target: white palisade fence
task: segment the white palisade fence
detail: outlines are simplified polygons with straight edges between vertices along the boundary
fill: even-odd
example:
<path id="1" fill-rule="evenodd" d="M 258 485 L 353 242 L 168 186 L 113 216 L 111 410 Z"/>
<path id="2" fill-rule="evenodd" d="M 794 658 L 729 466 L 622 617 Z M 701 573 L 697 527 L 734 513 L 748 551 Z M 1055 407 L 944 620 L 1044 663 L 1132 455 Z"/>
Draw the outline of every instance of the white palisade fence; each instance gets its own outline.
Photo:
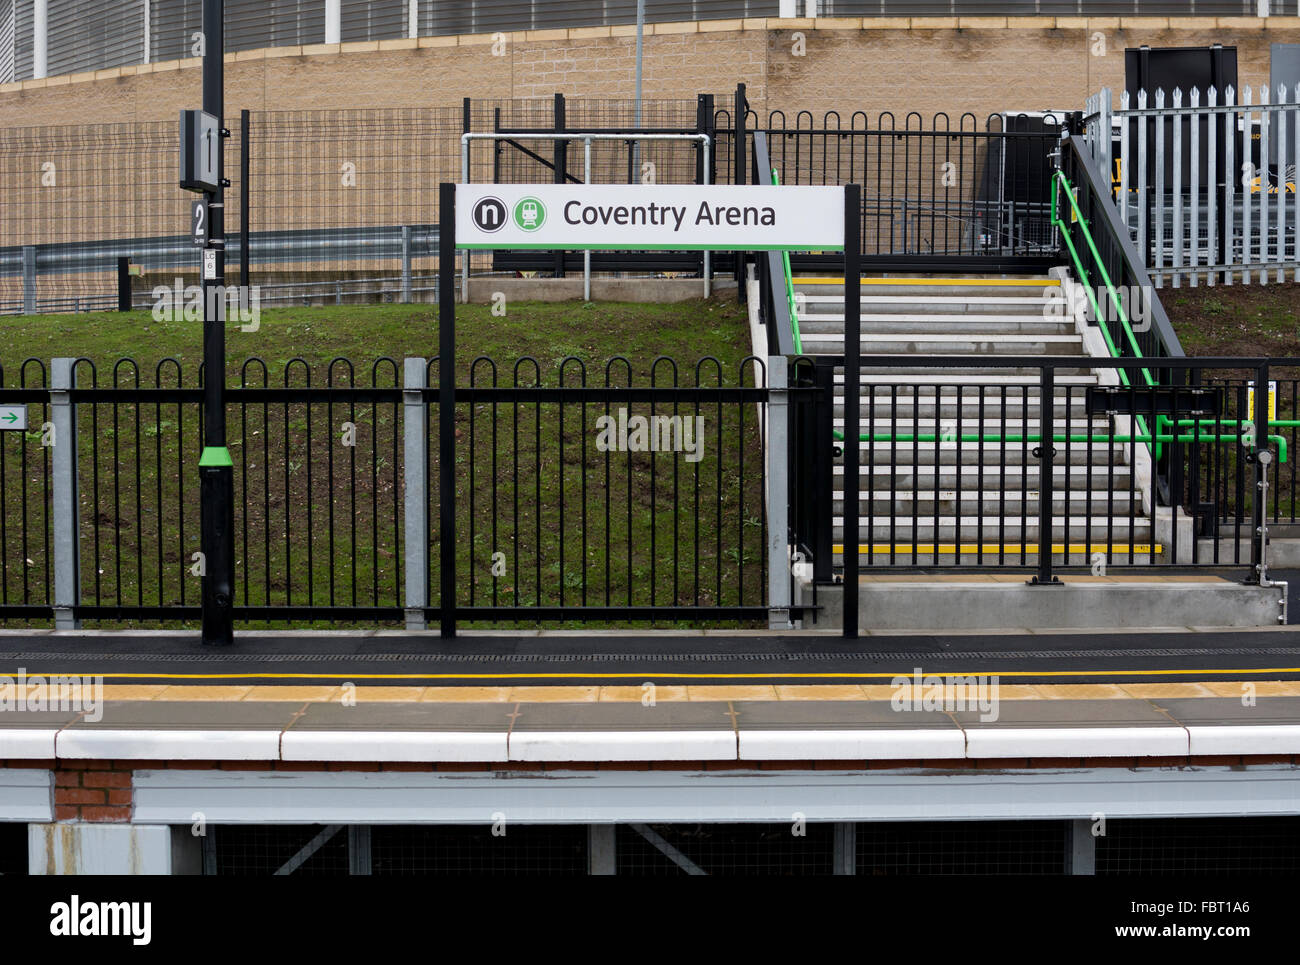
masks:
<path id="1" fill-rule="evenodd" d="M 1093 157 L 1109 172 L 1120 215 L 1147 261 L 1147 270 L 1157 285 L 1259 283 L 1300 279 L 1300 251 L 1297 247 L 1297 228 L 1300 224 L 1300 197 L 1297 193 L 1296 161 L 1300 154 L 1300 84 L 1293 89 L 1260 87 L 1256 101 L 1251 88 L 1205 89 L 1139 91 L 1135 99 L 1122 92 L 1117 110 L 1109 88 L 1088 99 L 1084 130 Z"/>

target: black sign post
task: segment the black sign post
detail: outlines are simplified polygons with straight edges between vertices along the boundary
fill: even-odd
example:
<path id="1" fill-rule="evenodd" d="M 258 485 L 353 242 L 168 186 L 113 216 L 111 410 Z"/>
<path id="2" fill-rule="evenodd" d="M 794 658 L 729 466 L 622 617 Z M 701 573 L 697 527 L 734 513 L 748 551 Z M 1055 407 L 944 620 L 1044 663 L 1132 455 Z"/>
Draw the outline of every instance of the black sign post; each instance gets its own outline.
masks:
<path id="1" fill-rule="evenodd" d="M 859 184 L 849 184 L 844 187 L 844 295 L 845 317 L 844 406 L 844 465 L 842 534 L 843 586 L 843 637 L 850 639 L 858 638 L 859 582 L 859 550 L 860 362 L 861 192 Z"/>
<path id="2" fill-rule="evenodd" d="M 440 635 L 446 639 L 456 635 L 455 607 L 456 580 L 455 565 L 455 463 L 454 416 L 456 272 L 456 184 L 442 182 L 440 186 L 439 239 L 439 277 L 437 294 L 439 309 L 439 406 L 440 608 Z"/>
<path id="3" fill-rule="evenodd" d="M 226 358 L 225 345 L 224 248 L 224 137 L 224 19 L 223 0 L 203 0 L 203 110 L 216 118 L 218 134 L 216 141 L 216 189 L 205 192 L 208 222 L 201 283 L 204 311 L 204 370 L 203 449 L 199 460 L 202 568 L 202 643 L 212 645 L 227 645 L 233 643 L 234 554 L 232 517 L 233 497 L 233 465 L 226 444 L 226 424 L 224 402 Z"/>

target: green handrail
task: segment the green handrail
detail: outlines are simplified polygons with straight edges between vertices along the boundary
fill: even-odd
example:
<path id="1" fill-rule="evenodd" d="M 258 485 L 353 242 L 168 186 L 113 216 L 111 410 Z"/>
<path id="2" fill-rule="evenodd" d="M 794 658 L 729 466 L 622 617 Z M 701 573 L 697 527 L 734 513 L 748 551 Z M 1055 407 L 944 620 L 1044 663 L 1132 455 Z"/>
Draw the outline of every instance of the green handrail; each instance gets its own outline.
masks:
<path id="1" fill-rule="evenodd" d="M 796 308 L 796 301 L 792 278 L 792 271 L 788 249 L 782 249 L 781 254 L 787 298 L 791 320 L 793 340 L 796 353 L 802 355 L 802 349 L 801 336 Z M 778 171 L 774 167 L 771 171 L 773 184 L 779 186 L 780 182 Z"/>
<path id="2" fill-rule="evenodd" d="M 1106 444 L 1143 443 L 1147 444 L 1220 442 L 1227 441 L 1240 443 L 1242 436 L 1238 434 L 1206 433 L 1198 428 L 1192 433 L 1180 433 L 1166 432 L 1126 434 L 1054 433 L 1051 441 L 1066 443 Z M 1043 441 L 1042 433 L 964 433 L 960 434 L 936 433 L 876 433 L 859 435 L 860 441 L 902 443 L 910 442 L 1039 443 Z M 1287 463 L 1287 443 L 1282 435 L 1270 435 L 1269 440 L 1278 443 L 1280 463 Z M 842 441 L 846 438 L 840 430 L 832 430 L 836 441 Z M 1280 426 L 1284 423 L 1269 423 Z"/>

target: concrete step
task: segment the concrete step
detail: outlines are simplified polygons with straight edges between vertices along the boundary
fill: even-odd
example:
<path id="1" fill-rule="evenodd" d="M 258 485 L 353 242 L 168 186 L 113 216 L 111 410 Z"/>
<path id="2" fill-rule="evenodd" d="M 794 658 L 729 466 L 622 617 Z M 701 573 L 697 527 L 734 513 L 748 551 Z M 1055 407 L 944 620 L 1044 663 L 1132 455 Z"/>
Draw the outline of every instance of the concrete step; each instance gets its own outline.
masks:
<path id="1" fill-rule="evenodd" d="M 1079 335 L 1050 333 L 1038 334 L 1002 334 L 884 333 L 862 332 L 860 336 L 860 351 L 862 355 L 1001 355 L 1018 356 L 1041 355 L 1082 355 L 1082 339 Z M 843 354 L 845 350 L 845 336 L 841 333 L 809 333 L 800 335 L 804 354 Z"/>
<path id="2" fill-rule="evenodd" d="M 1013 466 L 1039 463 L 1032 453 L 1033 444 L 1009 443 L 1005 445 L 997 443 L 951 443 L 917 442 L 859 441 L 859 458 L 862 463 L 894 466 L 897 472 L 912 466 L 954 465 Z M 1128 447 L 1120 444 L 1112 446 L 1070 446 L 1066 450 L 1058 443 L 1058 452 L 1054 460 L 1057 465 L 1079 467 L 1094 466 L 1094 477 L 1103 473 L 1112 460 L 1119 465 Z M 834 463 L 842 464 L 843 455 L 834 457 Z"/>
<path id="3" fill-rule="evenodd" d="M 1005 571 L 1008 567 L 1024 568 L 1026 579 L 1038 563 L 1038 548 L 1035 542 L 1024 543 L 1011 540 L 999 544 L 996 531 L 981 542 L 962 542 L 958 553 L 958 544 L 902 541 L 890 544 L 887 533 L 874 544 L 860 546 L 860 568 L 865 572 L 886 573 L 901 567 L 916 568 L 945 567 L 980 568 Z M 1053 543 L 1052 561 L 1055 566 L 1089 568 L 1097 553 L 1103 553 L 1110 567 L 1148 567 L 1169 562 L 1161 545 L 1142 542 L 1129 543 L 1119 540 L 1107 542 L 1103 534 L 1091 542 Z M 836 543 L 831 564 L 838 570 L 844 565 L 840 547 Z"/>
<path id="4" fill-rule="evenodd" d="M 1037 517 L 1043 503 L 1037 491 L 1022 492 L 1002 490 L 967 491 L 925 489 L 915 490 L 900 484 L 892 494 L 888 489 L 862 492 L 859 499 L 859 513 L 886 517 L 891 513 L 897 518 L 929 518 L 949 516 L 1007 518 Z M 1107 511 L 1108 505 L 1113 507 L 1113 512 L 1128 516 L 1131 508 L 1137 516 L 1142 514 L 1140 503 L 1128 490 L 1111 491 L 1103 489 L 1054 492 L 1050 508 L 1054 515 L 1083 515 Z M 844 494 L 836 490 L 832 498 L 833 514 L 842 516 L 844 509 Z"/>
<path id="5" fill-rule="evenodd" d="M 939 516 L 937 527 L 934 518 L 877 516 L 861 518 L 858 529 L 859 539 L 864 543 L 882 540 L 931 542 L 959 540 L 963 541 L 1008 540 L 1037 542 L 1039 529 L 1038 518 L 990 516 L 975 517 Z M 1059 516 L 1052 519 L 1052 538 L 1058 542 L 1149 541 L 1152 533 L 1151 521 L 1141 516 L 1132 518 L 1113 516 Z M 834 543 L 842 543 L 843 517 L 834 516 L 832 522 Z"/>
<path id="6" fill-rule="evenodd" d="M 864 463 L 859 466 L 859 488 L 889 489 L 891 481 L 896 490 L 935 489 L 954 490 L 960 485 L 963 491 L 996 490 L 1014 491 L 1038 489 L 1042 473 L 1039 464 L 997 466 L 957 465 L 919 465 L 914 469 L 910 464 L 895 466 Z M 1116 494 L 1132 490 L 1132 473 L 1129 465 L 1118 463 L 1100 473 L 1095 469 L 1090 475 L 1085 467 L 1055 464 L 1052 471 L 1053 487 L 1057 490 L 1104 490 L 1108 482 L 1115 487 Z M 845 468 L 841 461 L 832 465 L 832 477 L 837 487 L 842 489 Z"/>
<path id="7" fill-rule="evenodd" d="M 1260 587 L 1213 579 L 1165 581 L 1135 576 L 1098 581 L 1062 574 L 1063 586 L 1028 586 L 1024 580 L 946 580 L 941 577 L 910 580 L 864 578 L 857 586 L 860 630 L 919 630 L 1030 629 L 1146 628 L 1180 626 L 1262 627 L 1279 625 L 1284 616 L 1285 586 Z M 818 628 L 842 626 L 843 586 L 817 588 Z M 812 587 L 801 581 L 796 584 L 796 601 L 811 601 Z"/>
<path id="8" fill-rule="evenodd" d="M 981 409 L 980 395 L 972 393 L 959 405 L 955 398 L 936 404 L 933 399 L 916 401 L 909 396 L 894 402 L 886 392 L 860 394 L 860 410 L 863 419 L 874 406 L 877 420 L 886 419 L 893 413 L 899 425 L 911 425 L 914 419 L 954 421 L 960 416 L 964 426 L 980 424 L 981 417 L 986 421 L 1005 413 L 1009 420 L 1026 415 L 1035 420 L 1041 416 L 1041 408 L 1035 399 L 1025 405 L 1018 393 L 1008 395 L 1004 406 L 1001 396 L 986 397 Z M 1059 428 L 1063 429 L 1068 415 L 1071 429 L 1085 425 L 1088 419 L 1085 401 L 1081 394 L 1067 400 L 1060 396 L 1052 409 Z M 845 411 L 842 397 L 837 397 L 834 409 L 834 418 L 842 419 Z"/>
<path id="9" fill-rule="evenodd" d="M 1019 397 L 1021 386 L 1032 387 L 1031 398 L 1035 398 L 1042 379 L 1038 369 L 972 367 L 919 369 L 915 367 L 907 367 L 900 361 L 900 366 L 863 369 L 859 377 L 859 385 L 899 385 L 910 390 L 939 388 L 955 392 L 960 387 L 984 387 L 986 391 L 999 392 L 1004 388 L 1015 387 L 1015 396 Z M 1056 370 L 1055 381 L 1057 387 L 1093 385 L 1098 384 L 1098 377 L 1089 370 L 1069 368 Z M 832 382 L 836 385 L 843 385 L 843 366 L 835 366 Z"/>
<path id="10" fill-rule="evenodd" d="M 1042 300 L 1061 291 L 1059 284 L 1053 278 L 1021 278 L 1000 279 L 980 278 L 927 279 L 907 278 L 881 278 L 863 279 L 859 289 L 860 297 L 894 296 L 925 300 L 935 297 L 959 298 L 976 302 L 986 298 L 1018 298 Z M 842 279 L 816 283 L 809 279 L 797 277 L 791 280 L 796 293 L 843 299 L 844 291 Z"/>
<path id="11" fill-rule="evenodd" d="M 932 309 L 904 313 L 862 312 L 860 322 L 863 327 L 874 324 L 889 324 L 904 328 L 921 322 L 935 322 L 947 324 L 951 332 L 962 332 L 986 323 L 1007 322 L 1032 323 L 1064 323 L 1071 320 L 1060 317 L 1047 317 L 1039 314 L 1013 314 L 992 312 L 977 314 L 946 314 Z M 845 318 L 841 311 L 831 312 L 827 311 L 798 316 L 801 326 L 806 321 L 820 322 L 843 326 Z"/>
<path id="12" fill-rule="evenodd" d="M 958 324 L 926 317 L 919 317 L 903 321 L 888 319 L 862 319 L 859 330 L 864 334 L 902 333 L 906 334 L 1015 335 L 1071 335 L 1077 331 L 1073 322 L 1030 316 L 973 316 Z M 844 320 L 842 316 L 818 315 L 799 316 L 798 323 L 802 339 L 817 334 L 844 334 Z"/>
<path id="13" fill-rule="evenodd" d="M 1059 315 L 1066 303 L 1058 290 L 1050 290 L 1046 296 L 989 296 L 985 297 L 936 295 L 923 297 L 892 294 L 880 295 L 872 293 L 861 296 L 859 302 L 861 313 L 891 312 L 906 314 L 926 314 L 938 310 L 951 315 L 985 314 L 990 313 L 1041 316 L 1048 310 L 1057 310 Z M 796 291 L 796 309 L 801 307 L 809 313 L 835 313 L 842 318 L 845 301 L 843 294 L 829 295 L 812 291 Z M 798 311 L 800 318 L 805 317 L 805 311 Z"/>

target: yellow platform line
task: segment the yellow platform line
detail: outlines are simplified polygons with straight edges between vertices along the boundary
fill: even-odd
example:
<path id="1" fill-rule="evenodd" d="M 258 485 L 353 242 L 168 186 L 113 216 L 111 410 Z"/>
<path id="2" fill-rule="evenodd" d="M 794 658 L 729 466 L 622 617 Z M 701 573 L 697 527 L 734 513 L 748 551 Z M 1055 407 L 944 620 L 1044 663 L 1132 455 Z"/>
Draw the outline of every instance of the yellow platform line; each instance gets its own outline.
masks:
<path id="1" fill-rule="evenodd" d="M 1138 554 L 1162 553 L 1164 548 L 1159 544 L 1089 544 L 1072 543 L 1068 545 L 1053 543 L 1052 553 L 1088 554 L 1096 552 Z M 859 544 L 859 554 L 870 552 L 874 554 L 946 554 L 959 553 L 957 544 L 938 544 L 937 550 L 933 543 L 925 544 Z M 982 552 L 989 554 L 1038 553 L 1039 544 L 960 544 L 960 554 L 974 554 Z M 843 553 L 843 544 L 832 544 L 832 553 Z"/>
<path id="2" fill-rule="evenodd" d="M 903 674 L 896 670 L 873 672 L 787 672 L 706 673 L 643 671 L 636 672 L 401 673 L 377 674 L 278 673 L 103 673 L 77 674 L 105 679 L 208 680 L 249 680 L 310 679 L 346 681 L 373 680 L 627 680 L 642 682 L 646 680 L 747 680 L 806 679 L 810 680 L 881 679 L 893 680 Z M 1159 677 L 1200 675 L 1203 679 L 1212 680 L 1215 675 L 1231 676 L 1273 674 L 1300 674 L 1300 667 L 1267 667 L 1238 669 L 1218 668 L 1101 670 L 995 670 L 998 678 L 1055 677 Z M 989 672 L 989 667 L 921 672 L 946 677 L 966 677 Z M 42 673 L 26 669 L 27 680 L 36 677 L 67 676 L 66 672 Z M 917 668 L 911 668 L 907 676 L 914 674 Z"/>
<path id="3" fill-rule="evenodd" d="M 996 279 L 974 278 L 862 278 L 860 285 L 963 285 L 997 287 L 1059 287 L 1060 283 L 1059 279 Z M 796 285 L 844 285 L 844 278 L 817 278 L 793 278 L 792 283 Z"/>

